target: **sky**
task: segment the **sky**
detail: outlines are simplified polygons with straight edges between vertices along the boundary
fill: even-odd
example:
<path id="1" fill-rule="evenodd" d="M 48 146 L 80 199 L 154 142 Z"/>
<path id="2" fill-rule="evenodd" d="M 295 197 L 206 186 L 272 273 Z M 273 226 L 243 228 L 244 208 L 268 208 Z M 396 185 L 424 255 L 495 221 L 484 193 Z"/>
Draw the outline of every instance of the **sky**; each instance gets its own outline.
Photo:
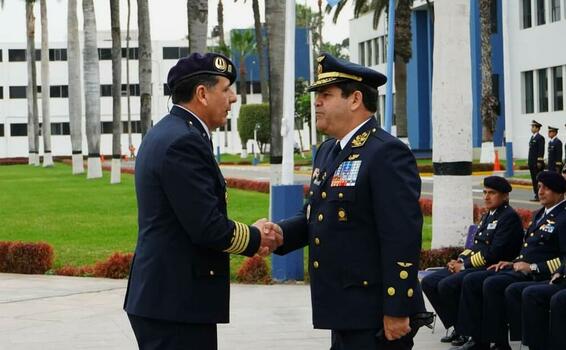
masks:
<path id="1" fill-rule="evenodd" d="M 149 0 L 149 5 L 152 40 L 179 40 L 185 38 L 187 34 L 187 17 L 186 0 Z M 0 8 L 0 43 L 7 43 L 16 42 L 25 43 L 26 34 L 25 19 L 25 0 L 4 0 L 4 8 Z M 233 28 L 253 28 L 253 21 L 252 0 L 223 0 L 225 32 Z M 47 5 L 49 38 L 50 42 L 66 42 L 67 10 L 67 0 L 47 0 Z M 338 44 L 349 35 L 348 22 L 353 16 L 352 7 L 348 7 L 343 10 L 338 23 L 333 24 L 331 15 L 326 15 L 323 30 L 323 40 Z M 94 0 L 96 13 L 97 27 L 98 31 L 110 31 L 110 12 L 108 0 Z M 209 0 L 209 15 L 208 19 L 209 33 L 217 23 L 217 0 Z M 121 26 L 125 30 L 126 24 L 127 0 L 120 0 Z M 131 0 L 132 12 L 130 21 L 132 30 L 137 29 L 136 0 Z M 36 24 L 36 41 L 40 41 L 40 28 L 39 1 L 35 4 Z M 317 0 L 296 0 L 297 2 L 312 7 L 314 11 L 318 11 Z M 79 23 L 79 29 L 83 26 L 81 0 L 77 0 Z M 264 10 L 264 0 L 259 0 L 261 14 Z M 327 1 L 323 0 L 323 11 Z M 260 19 L 264 22 L 264 16 Z"/>

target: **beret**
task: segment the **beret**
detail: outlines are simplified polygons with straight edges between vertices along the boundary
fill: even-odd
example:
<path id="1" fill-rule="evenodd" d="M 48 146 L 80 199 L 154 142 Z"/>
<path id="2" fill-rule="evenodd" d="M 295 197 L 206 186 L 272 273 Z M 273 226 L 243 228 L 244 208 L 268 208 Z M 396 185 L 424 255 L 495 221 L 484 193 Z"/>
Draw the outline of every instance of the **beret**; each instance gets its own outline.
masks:
<path id="1" fill-rule="evenodd" d="M 556 193 L 566 193 L 566 179 L 560 174 L 556 172 L 546 171 L 542 171 L 537 177 L 537 181 L 542 183 L 551 190 Z"/>
<path id="2" fill-rule="evenodd" d="M 512 187 L 508 181 L 504 178 L 499 176 L 489 176 L 485 178 L 483 182 L 484 186 L 495 190 L 502 193 L 508 193 L 512 191 Z"/>
<path id="3" fill-rule="evenodd" d="M 228 78 L 231 85 L 235 80 L 237 75 L 234 64 L 225 56 L 217 53 L 207 53 L 203 55 L 199 53 L 194 53 L 189 56 L 180 58 L 178 61 L 169 71 L 167 79 L 167 83 L 170 91 L 174 91 L 175 87 L 180 82 L 200 74 L 210 74 L 222 76 Z"/>

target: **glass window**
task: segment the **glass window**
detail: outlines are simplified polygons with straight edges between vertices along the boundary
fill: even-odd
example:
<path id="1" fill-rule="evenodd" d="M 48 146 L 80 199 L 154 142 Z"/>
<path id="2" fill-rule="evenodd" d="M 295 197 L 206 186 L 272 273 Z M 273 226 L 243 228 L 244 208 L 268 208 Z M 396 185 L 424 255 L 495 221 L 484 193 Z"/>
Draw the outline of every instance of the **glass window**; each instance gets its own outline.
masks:
<path id="1" fill-rule="evenodd" d="M 523 78 L 524 86 L 524 103 L 525 113 L 534 113 L 534 96 L 533 75 L 533 71 L 528 71 L 523 73 L 524 79 Z"/>
<path id="2" fill-rule="evenodd" d="M 69 122 L 63 122 L 61 123 L 51 123 L 51 134 L 54 135 L 70 135 L 70 127 Z"/>
<path id="3" fill-rule="evenodd" d="M 141 133 L 141 125 L 140 121 L 136 121 L 132 120 L 131 122 L 132 128 L 132 133 Z M 123 133 L 128 133 L 128 123 L 127 121 L 123 121 Z"/>
<path id="4" fill-rule="evenodd" d="M 386 63 L 387 61 L 387 36 L 382 36 L 381 39 L 381 45 L 382 59 L 382 63 Z"/>
<path id="5" fill-rule="evenodd" d="M 547 69 L 540 69 L 537 71 L 538 77 L 538 81 L 539 103 L 539 112 L 548 112 L 548 86 Z"/>
<path id="6" fill-rule="evenodd" d="M 372 40 L 372 44 L 374 48 L 374 60 L 373 64 L 376 65 L 380 64 L 379 63 L 379 47 L 378 38 L 376 38 Z"/>
<path id="7" fill-rule="evenodd" d="M 49 49 L 49 60 L 52 61 L 66 61 L 67 59 L 67 49 L 62 49 Z"/>
<path id="8" fill-rule="evenodd" d="M 14 124 L 10 124 L 10 135 L 14 137 L 21 136 L 27 136 L 27 124 L 23 123 L 18 123 Z"/>
<path id="9" fill-rule="evenodd" d="M 522 0 L 522 16 L 523 24 L 522 28 L 530 28 L 532 25 L 532 15 L 531 0 Z"/>
<path id="10" fill-rule="evenodd" d="M 0 137 L 4 137 L 4 124 L 0 124 Z"/>
<path id="11" fill-rule="evenodd" d="M 536 0 L 537 12 L 537 25 L 544 25 L 546 22 L 546 15 L 545 6 L 546 0 Z"/>
<path id="12" fill-rule="evenodd" d="M 68 86 L 66 85 L 52 85 L 54 86 L 50 86 L 50 97 L 55 98 L 68 98 Z"/>
<path id="13" fill-rule="evenodd" d="M 9 98 L 11 99 L 26 98 L 27 94 L 26 93 L 26 86 L 10 86 L 9 89 Z"/>
<path id="14" fill-rule="evenodd" d="M 112 96 L 112 85 L 110 84 L 105 84 L 100 86 L 101 96 L 102 97 L 108 97 Z"/>
<path id="15" fill-rule="evenodd" d="M 564 110 L 563 87 L 563 66 L 557 67 L 552 67 L 553 93 L 553 99 L 554 111 Z"/>
<path id="16" fill-rule="evenodd" d="M 498 32 L 498 1 L 492 0 L 490 3 L 490 19 L 491 25 L 490 23 L 491 29 L 491 33 L 494 34 Z"/>
<path id="17" fill-rule="evenodd" d="M 551 0 L 551 22 L 555 22 L 560 20 L 561 9 L 560 0 Z"/>
<path id="18" fill-rule="evenodd" d="M 3 50 L 1 48 L 0 50 L 0 62 L 2 62 L 2 54 Z"/>
<path id="19" fill-rule="evenodd" d="M 163 59 L 178 59 L 182 57 L 184 57 L 188 55 L 188 48 L 186 47 L 163 47 Z"/>
<path id="20" fill-rule="evenodd" d="M 137 60 L 139 56 L 139 51 L 137 47 L 135 48 L 129 48 L 129 59 Z M 122 48 L 122 58 L 126 58 L 126 48 Z"/>
<path id="21" fill-rule="evenodd" d="M 361 42 L 360 44 L 359 42 L 359 64 L 363 66 L 365 66 L 365 42 Z"/>
<path id="22" fill-rule="evenodd" d="M 9 49 L 8 52 L 8 57 L 10 62 L 19 62 L 26 61 L 26 50 L 24 49 Z"/>
<path id="23" fill-rule="evenodd" d="M 4 87 L 0 86 L 0 99 L 3 99 L 3 88 Z"/>
<path id="24" fill-rule="evenodd" d="M 99 48 L 98 51 L 99 56 L 99 60 L 111 60 L 112 58 L 111 52 L 111 48 Z"/>
<path id="25" fill-rule="evenodd" d="M 368 66 L 371 66 L 373 63 L 373 49 L 372 42 L 371 40 L 366 42 L 367 46 L 368 53 L 368 57 L 367 62 L 368 62 Z"/>
<path id="26" fill-rule="evenodd" d="M 113 122 L 109 121 L 111 122 L 101 122 L 101 133 L 104 134 L 112 134 L 113 132 L 113 128 L 112 126 Z"/>

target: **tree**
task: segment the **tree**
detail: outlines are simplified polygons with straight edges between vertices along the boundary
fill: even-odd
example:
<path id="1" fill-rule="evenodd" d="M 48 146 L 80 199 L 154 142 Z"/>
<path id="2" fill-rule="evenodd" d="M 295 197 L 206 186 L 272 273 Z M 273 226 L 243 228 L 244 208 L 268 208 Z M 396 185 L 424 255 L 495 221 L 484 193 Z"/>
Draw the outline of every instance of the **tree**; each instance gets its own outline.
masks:
<path id="1" fill-rule="evenodd" d="M 151 79 L 152 76 L 151 47 L 150 22 L 148 4 L 148 0 L 138 0 L 138 26 L 139 36 L 138 40 L 139 44 L 139 74 L 140 96 L 140 120 L 142 136 L 143 138 L 151 127 L 151 123 L 152 119 L 151 114 L 151 92 L 152 94 Z"/>
<path id="2" fill-rule="evenodd" d="M 297 3 L 296 6 L 296 27 L 303 27 L 308 29 L 312 33 L 313 49 L 314 52 L 320 52 L 324 51 L 324 44 L 321 44 L 321 36 L 319 32 L 320 27 L 322 26 L 324 22 L 322 16 L 315 14 L 311 8 L 307 6 Z M 313 55 L 315 57 L 317 56 Z"/>
<path id="3" fill-rule="evenodd" d="M 100 112 L 100 83 L 99 62 L 97 44 L 97 37 L 96 20 L 93 0 L 83 0 L 84 32 L 84 73 L 86 124 L 86 132 L 88 151 L 88 161 L 87 178 L 90 179 L 102 177 L 102 171 L 100 155 L 100 137 L 101 133 Z"/>
<path id="4" fill-rule="evenodd" d="M 308 82 L 301 79 L 297 79 L 295 83 L 295 129 L 302 130 L 302 125 L 310 123 L 311 115 L 311 93 L 307 91 Z M 303 146 L 302 133 L 298 132 L 300 149 L 302 150 Z"/>
<path id="5" fill-rule="evenodd" d="M 27 128 L 28 136 L 28 141 L 29 163 L 38 166 L 40 165 L 39 158 L 39 122 L 37 98 L 37 84 L 35 38 L 35 17 L 33 13 L 34 4 L 35 0 L 26 0 L 26 18 L 27 40 L 27 48 L 26 55 L 28 79 L 28 83 L 26 92 L 27 98 L 28 122 Z"/>
<path id="6" fill-rule="evenodd" d="M 130 60 L 129 56 L 130 34 L 130 27 L 131 5 L 130 0 L 127 0 L 127 18 L 126 41 L 126 50 L 128 53 L 126 56 L 126 87 L 127 109 L 127 118 L 128 140 L 128 149 L 130 150 L 132 158 L 134 155 L 134 148 L 132 138 L 131 112 L 131 103 L 130 80 L 130 73 L 129 64 Z"/>
<path id="7" fill-rule="evenodd" d="M 284 60 L 285 52 L 285 1 L 268 1 L 266 4 L 266 18 L 269 47 L 268 45 L 270 86 L 269 91 L 271 128 L 270 161 L 272 167 L 271 178 L 271 185 L 276 185 L 281 183 L 282 168 L 282 147 L 281 124 L 283 112 Z"/>
<path id="8" fill-rule="evenodd" d="M 480 31 L 481 51 L 481 103 L 482 137 L 482 147 L 481 162 L 493 162 L 494 151 L 493 150 L 493 135 L 497 120 L 496 109 L 498 102 L 492 90 L 492 72 L 491 21 L 491 12 L 492 0 L 479 0 Z"/>
<path id="9" fill-rule="evenodd" d="M 246 78 L 246 74 L 247 74 L 245 61 L 248 56 L 256 51 L 256 45 L 253 34 L 250 30 L 233 30 L 231 38 L 231 46 L 233 50 L 235 50 L 236 54 L 239 64 L 239 80 L 241 100 L 241 104 L 243 105 L 247 103 Z"/>
<path id="10" fill-rule="evenodd" d="M 254 138 L 254 130 L 257 131 L 257 141 L 260 153 L 263 153 L 265 149 L 265 144 L 269 142 L 271 133 L 269 115 L 269 108 L 268 104 L 249 104 L 241 107 L 238 122 L 238 132 L 240 136 L 242 145 L 246 144 L 248 140 Z"/>
<path id="11" fill-rule="evenodd" d="M 112 184 L 121 182 L 121 113 L 121 45 L 119 0 L 110 0 L 112 47 L 112 88 L 113 110 L 112 135 L 112 155 L 111 182 Z M 129 57 L 129 51 L 128 49 L 125 56 Z"/>
<path id="12" fill-rule="evenodd" d="M 49 106 L 50 94 L 49 71 L 49 47 L 48 30 L 47 9 L 46 0 L 40 0 L 41 24 L 41 74 L 42 96 L 42 130 L 44 146 L 44 150 L 43 167 L 53 167 L 53 162 L 51 150 L 51 128 Z"/>
<path id="13" fill-rule="evenodd" d="M 406 66 L 412 55 L 411 7 L 413 0 L 397 0 L 397 5 L 395 13 L 395 48 L 394 52 L 395 60 L 395 110 L 397 133 L 399 137 L 407 137 L 407 111 L 406 98 L 407 94 L 406 73 Z M 354 16 L 358 17 L 363 14 L 373 11 L 373 28 L 377 28 L 381 14 L 388 11 L 389 0 L 354 0 Z M 337 5 L 334 14 L 333 21 L 336 23 L 338 17 L 348 0 L 340 0 Z M 332 7 L 327 6 L 326 10 L 329 14 L 332 10 Z"/>
<path id="14" fill-rule="evenodd" d="M 208 9 L 208 1 L 204 0 L 187 0 L 188 31 L 189 45 L 189 54 L 195 52 L 204 53 L 206 50 Z"/>
<path id="15" fill-rule="evenodd" d="M 84 171 L 84 162 L 82 152 L 82 107 L 80 65 L 80 48 L 78 24 L 77 13 L 77 4 L 76 0 L 68 0 L 67 27 L 67 46 L 68 54 L 67 65 L 68 69 L 69 95 L 69 101 L 68 105 L 69 111 L 70 135 L 72 148 L 72 174 L 82 174 Z"/>

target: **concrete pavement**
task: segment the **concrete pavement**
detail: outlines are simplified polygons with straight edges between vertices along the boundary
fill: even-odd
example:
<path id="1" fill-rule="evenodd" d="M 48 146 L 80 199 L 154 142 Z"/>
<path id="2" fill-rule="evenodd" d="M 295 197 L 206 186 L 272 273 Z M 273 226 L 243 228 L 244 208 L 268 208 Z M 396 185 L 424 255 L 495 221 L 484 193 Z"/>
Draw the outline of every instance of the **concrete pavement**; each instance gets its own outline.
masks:
<path id="1" fill-rule="evenodd" d="M 122 307 L 127 280 L 37 275 L 0 274 L 0 350 L 64 350 L 89 349 L 122 350 L 137 349 L 134 336 Z M 329 330 L 312 330 L 309 287 L 301 284 L 285 285 L 247 285 L 233 284 L 231 296 L 231 323 L 218 327 L 219 350 L 328 350 L 330 343 Z M 441 323 L 437 321 L 434 335 L 429 329 L 421 329 L 415 340 L 415 350 L 448 350 L 450 346 L 439 343 L 439 338 L 445 333 Z M 519 349 L 519 345 L 514 343 L 513 350 Z"/>

